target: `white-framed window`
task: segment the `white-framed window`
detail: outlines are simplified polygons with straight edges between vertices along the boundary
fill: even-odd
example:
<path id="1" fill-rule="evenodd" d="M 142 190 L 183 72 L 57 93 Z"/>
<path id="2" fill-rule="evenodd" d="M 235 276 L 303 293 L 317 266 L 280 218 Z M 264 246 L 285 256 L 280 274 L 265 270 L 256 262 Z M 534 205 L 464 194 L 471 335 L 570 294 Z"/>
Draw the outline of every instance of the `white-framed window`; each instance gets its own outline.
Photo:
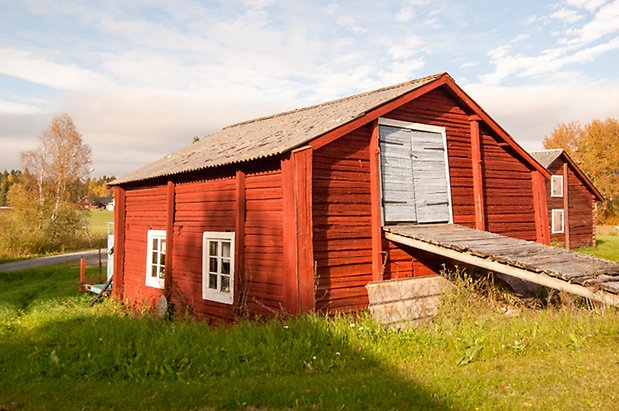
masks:
<path id="1" fill-rule="evenodd" d="M 551 176 L 551 197 L 563 197 L 563 176 L 556 175 L 552 175 L 554 176 Z"/>
<path id="2" fill-rule="evenodd" d="M 551 224 L 551 229 L 552 233 L 564 233 L 564 210 L 562 209 L 552 209 L 551 216 L 552 219 Z"/>
<path id="3" fill-rule="evenodd" d="M 164 288 L 165 272 L 166 237 L 166 230 L 149 230 L 147 236 L 147 251 L 146 274 L 146 285 L 151 287 L 160 288 Z"/>
<path id="4" fill-rule="evenodd" d="M 234 280 L 235 232 L 203 232 L 203 264 L 202 291 L 203 299 L 228 304 L 232 304 L 234 300 Z"/>

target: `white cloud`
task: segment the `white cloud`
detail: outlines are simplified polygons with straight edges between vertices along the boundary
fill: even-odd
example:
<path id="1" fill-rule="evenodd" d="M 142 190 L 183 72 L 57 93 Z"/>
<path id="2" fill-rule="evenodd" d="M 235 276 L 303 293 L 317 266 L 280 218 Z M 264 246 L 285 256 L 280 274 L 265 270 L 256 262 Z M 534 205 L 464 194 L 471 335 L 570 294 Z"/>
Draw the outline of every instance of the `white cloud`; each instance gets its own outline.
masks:
<path id="1" fill-rule="evenodd" d="M 572 6 L 585 9 L 589 11 L 593 11 L 600 7 L 601 6 L 607 1 L 605 0 L 567 0 L 567 3 Z"/>
<path id="2" fill-rule="evenodd" d="M 415 13 L 413 11 L 412 7 L 408 6 L 400 9 L 397 13 L 395 17 L 395 20 L 399 22 L 407 22 L 411 21 L 415 17 Z"/>
<path id="3" fill-rule="evenodd" d="M 54 62 L 49 60 L 43 56 L 36 55 L 32 52 L 11 48 L 0 48 L 0 73 L 10 76 L 16 77 L 28 81 L 60 89 L 73 90 L 97 88 L 111 85 L 111 81 L 103 75 L 94 71 L 82 68 L 74 64 L 63 64 Z"/>
<path id="4" fill-rule="evenodd" d="M 464 85 L 465 90 L 476 101 L 527 150 L 541 149 L 542 137 L 549 134 L 558 123 L 577 120 L 586 123 L 594 119 L 602 119 L 608 117 L 616 117 L 619 112 L 619 82 L 583 83 L 565 83 L 550 85 L 534 85 L 513 87 L 490 86 L 483 84 L 474 84 Z"/>
<path id="5" fill-rule="evenodd" d="M 574 10 L 565 8 L 562 8 L 550 15 L 550 17 L 567 23 L 573 23 L 579 20 L 583 19 L 583 16 Z"/>
<path id="6" fill-rule="evenodd" d="M 338 16 L 337 22 L 339 25 L 353 32 L 357 32 L 360 33 L 365 32 L 368 30 L 367 29 L 358 24 L 356 20 L 350 16 L 348 15 L 343 15 L 339 17 Z"/>
<path id="7" fill-rule="evenodd" d="M 42 108 L 34 105 L 21 103 L 10 101 L 0 99 L 0 113 L 9 114 L 36 114 L 44 112 Z"/>
<path id="8" fill-rule="evenodd" d="M 603 38 L 605 36 L 619 32 L 619 0 L 615 0 L 602 8 L 597 12 L 592 20 L 574 32 L 577 36 L 569 43 L 576 45 L 588 44 Z"/>
<path id="9" fill-rule="evenodd" d="M 615 37 L 604 43 L 579 50 L 574 50 L 568 47 L 561 47 L 545 50 L 537 56 L 527 56 L 520 53 L 511 54 L 511 46 L 504 45 L 491 50 L 488 54 L 495 67 L 493 72 L 480 76 L 481 81 L 489 85 L 498 85 L 502 80 L 511 76 L 538 78 L 543 76 L 556 77 L 558 73 L 564 78 L 567 72 L 560 73 L 567 66 L 581 64 L 588 62 L 601 55 L 613 50 L 619 49 L 619 37 Z M 571 80 L 575 76 L 569 76 Z"/>
<path id="10" fill-rule="evenodd" d="M 418 36 L 408 36 L 400 43 L 391 45 L 388 50 L 388 54 L 392 59 L 397 60 L 408 59 L 415 54 L 419 54 L 421 50 L 424 43 L 422 38 Z"/>
<path id="11" fill-rule="evenodd" d="M 506 78 L 513 76 L 528 78 L 546 78 L 547 80 L 572 79 L 576 78 L 580 74 L 570 69 L 575 66 L 580 65 L 619 48 L 617 33 L 619 33 L 619 0 L 617 0 L 601 7 L 589 21 L 584 21 L 579 27 L 571 29 L 561 34 L 556 45 L 535 54 L 525 54 L 521 51 L 516 51 L 514 42 L 496 47 L 487 53 L 495 68 L 490 72 L 482 75 L 478 78 L 483 82 L 490 85 L 496 85 Z M 579 22 L 584 19 L 583 15 L 565 9 L 561 9 L 550 16 L 571 23 Z M 573 4 L 582 7 L 596 8 L 604 4 L 598 2 L 594 7 L 590 4 L 581 3 Z"/>

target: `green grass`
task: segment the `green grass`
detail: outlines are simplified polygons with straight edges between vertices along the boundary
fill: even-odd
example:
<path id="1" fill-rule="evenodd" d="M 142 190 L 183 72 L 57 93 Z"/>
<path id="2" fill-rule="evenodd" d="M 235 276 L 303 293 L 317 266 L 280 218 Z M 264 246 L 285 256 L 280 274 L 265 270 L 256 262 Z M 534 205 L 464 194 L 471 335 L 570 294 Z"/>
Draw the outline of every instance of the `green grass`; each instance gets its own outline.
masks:
<path id="1" fill-rule="evenodd" d="M 598 235 L 596 239 L 596 247 L 584 247 L 579 249 L 578 251 L 588 254 L 592 254 L 610 260 L 619 261 L 619 235 Z"/>
<path id="2" fill-rule="evenodd" d="M 108 222 L 113 222 L 114 218 L 114 211 L 92 209 L 89 213 L 89 229 L 93 235 L 107 235 L 107 226 Z"/>
<path id="3" fill-rule="evenodd" d="M 0 409 L 245 409 L 249 407 L 281 409 L 523 409 L 613 409 L 619 401 L 619 313 L 615 310 L 588 311 L 574 306 L 536 310 L 520 307 L 509 318 L 502 314 L 504 303 L 494 298 L 480 298 L 462 286 L 444 300 L 442 315 L 436 321 L 408 331 L 385 330 L 366 316 L 327 318 L 316 315 L 267 322 L 246 320 L 234 325 L 215 327 L 187 319 L 159 320 L 143 310 L 127 312 L 117 302 L 109 301 L 90 309 L 87 303 L 90 297 L 77 292 L 78 267 L 56 267 L 0 274 Z"/>

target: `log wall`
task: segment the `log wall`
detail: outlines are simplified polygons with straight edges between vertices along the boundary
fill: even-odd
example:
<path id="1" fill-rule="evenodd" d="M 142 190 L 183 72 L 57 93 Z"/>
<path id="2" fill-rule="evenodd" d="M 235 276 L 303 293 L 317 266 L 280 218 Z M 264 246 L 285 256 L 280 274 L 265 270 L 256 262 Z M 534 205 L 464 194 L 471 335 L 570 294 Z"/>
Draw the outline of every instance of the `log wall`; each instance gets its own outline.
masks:
<path id="1" fill-rule="evenodd" d="M 368 302 L 365 286 L 372 278 L 370 189 L 369 142 L 371 131 L 369 126 L 365 126 L 319 149 L 314 152 L 312 171 L 313 175 L 313 192 L 312 201 L 314 258 L 316 262 L 317 287 L 316 292 L 316 308 L 320 310 L 354 310 L 366 307 Z"/>
<path id="2" fill-rule="evenodd" d="M 163 293 L 162 289 L 145 286 L 146 272 L 147 234 L 148 230 L 166 230 L 167 187 L 163 185 L 155 187 L 127 190 L 125 204 L 125 228 L 123 289 L 125 298 L 137 305 L 145 304 L 149 305 Z"/>
<path id="3" fill-rule="evenodd" d="M 484 127 L 481 131 L 482 143 L 482 161 L 483 191 L 485 200 L 486 230 L 490 232 L 530 241 L 536 241 L 534 209 L 532 190 L 531 169 L 508 147 L 500 145 L 499 141 Z"/>

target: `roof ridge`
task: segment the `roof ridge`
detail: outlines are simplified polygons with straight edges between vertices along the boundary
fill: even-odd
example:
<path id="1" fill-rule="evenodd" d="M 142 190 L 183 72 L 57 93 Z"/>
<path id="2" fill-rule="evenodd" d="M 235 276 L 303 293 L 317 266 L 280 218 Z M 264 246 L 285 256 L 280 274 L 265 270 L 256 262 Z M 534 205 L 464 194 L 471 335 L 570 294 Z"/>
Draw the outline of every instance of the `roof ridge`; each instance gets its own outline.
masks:
<path id="1" fill-rule="evenodd" d="M 228 129 L 239 126 L 258 122 L 279 117 L 282 117 L 290 114 L 313 109 L 318 107 L 322 107 L 331 105 L 345 101 L 350 100 L 385 91 L 394 89 L 415 83 L 426 81 L 437 78 L 447 73 L 445 72 L 435 74 L 411 80 L 394 85 L 356 94 L 322 103 L 294 109 L 245 121 L 225 126 L 222 130 Z"/>
<path id="2" fill-rule="evenodd" d="M 557 148 L 559 149 L 549 149 L 537 150 L 529 151 L 529 153 L 540 153 L 556 151 L 566 151 L 562 148 Z"/>

